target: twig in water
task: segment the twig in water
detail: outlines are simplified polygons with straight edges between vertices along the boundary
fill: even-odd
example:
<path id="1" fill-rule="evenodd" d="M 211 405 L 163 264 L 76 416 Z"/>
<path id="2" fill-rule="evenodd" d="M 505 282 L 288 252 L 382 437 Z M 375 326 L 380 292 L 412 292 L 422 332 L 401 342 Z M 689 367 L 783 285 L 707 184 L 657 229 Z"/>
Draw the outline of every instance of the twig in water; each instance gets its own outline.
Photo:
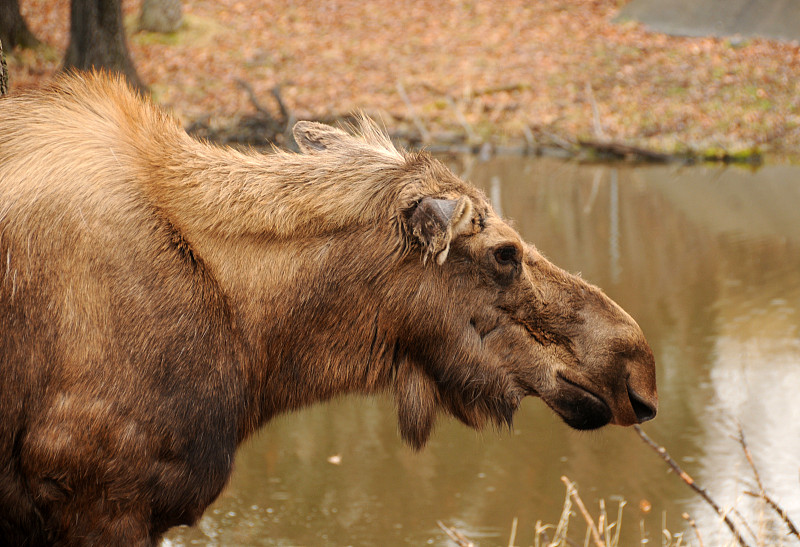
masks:
<path id="1" fill-rule="evenodd" d="M 694 531 L 697 538 L 699 547 L 704 547 L 702 537 L 694 519 L 692 519 L 688 513 L 684 512 L 681 516 L 687 521 Z"/>
<path id="2" fill-rule="evenodd" d="M 549 544 L 549 538 L 546 532 L 547 528 L 552 526 L 542 524 L 541 520 L 537 520 L 535 527 L 534 547 L 541 547 L 540 541 L 540 537 L 544 537 L 545 545 Z"/>
<path id="3" fill-rule="evenodd" d="M 738 424 L 738 435 L 737 440 L 741 446 L 744 454 L 750 466 L 759 489 L 759 492 L 763 494 L 765 491 L 762 480 L 752 457 L 752 455 L 746 442 L 741 424 Z"/>
<path id="4" fill-rule="evenodd" d="M 752 470 L 759 489 L 759 493 L 745 492 L 747 495 L 760 498 L 770 506 L 770 508 L 778 514 L 786 525 L 792 535 L 800 539 L 800 533 L 795 525 L 784 509 L 775 502 L 767 493 L 764 487 L 751 453 L 745 439 L 741 425 L 739 425 L 738 432 L 738 440 L 741 446 L 745 456 Z"/>
<path id="5" fill-rule="evenodd" d="M 574 485 L 566 476 L 562 476 L 561 479 L 567 487 L 570 495 L 578 507 L 591 531 L 591 535 L 597 547 L 605 547 L 605 543 L 601 539 L 597 528 L 591 516 L 586 509 Z"/>
<path id="6" fill-rule="evenodd" d="M 518 518 L 514 517 L 512 522 L 512 526 L 511 533 L 509 538 L 508 547 L 514 547 L 516 536 L 518 522 Z"/>
<path id="7" fill-rule="evenodd" d="M 614 547 L 618 547 L 620 545 L 619 540 L 621 531 L 623 510 L 626 503 L 623 499 L 619 503 L 617 519 L 616 524 L 616 529 L 615 529 L 613 542 L 610 544 Z"/>
<path id="8" fill-rule="evenodd" d="M 447 534 L 449 538 L 453 541 L 460 547 L 475 547 L 475 544 L 469 540 L 462 534 L 457 530 L 453 528 L 447 526 L 441 521 L 437 521 L 438 526 Z"/>
<path id="9" fill-rule="evenodd" d="M 552 541 L 547 541 L 547 545 L 562 545 L 567 541 L 567 537 L 569 522 L 571 515 L 572 501 L 570 489 L 567 488 L 561 515 L 558 523 L 554 532 L 554 537 Z M 539 527 L 537 522 L 537 540 L 538 538 Z M 546 530 L 546 527 L 541 529 Z"/>
<path id="10" fill-rule="evenodd" d="M 697 484 L 692 477 L 685 472 L 669 454 L 665 448 L 659 445 L 646 435 L 639 425 L 634 425 L 634 429 L 641 439 L 660 455 L 663 460 L 670 466 L 683 481 L 707 502 L 724 521 L 735 538 L 741 547 L 749 547 L 749 545 L 743 537 L 736 526 L 730 518 L 727 512 L 723 511 L 719 505 L 713 500 L 705 489 Z"/>
<path id="11" fill-rule="evenodd" d="M 769 505 L 771 509 L 777 513 L 785 523 L 791 534 L 800 539 L 800 535 L 797 528 L 791 519 L 782 507 L 776 502 L 766 493 L 758 493 L 746 491 L 745 494 L 752 497 L 756 497 L 761 499 Z"/>
<path id="12" fill-rule="evenodd" d="M 599 501 L 600 509 L 600 514 L 598 518 L 598 528 L 600 537 L 603 542 L 606 543 L 607 537 L 608 520 L 606 508 L 605 504 L 605 500 L 601 498 Z"/>

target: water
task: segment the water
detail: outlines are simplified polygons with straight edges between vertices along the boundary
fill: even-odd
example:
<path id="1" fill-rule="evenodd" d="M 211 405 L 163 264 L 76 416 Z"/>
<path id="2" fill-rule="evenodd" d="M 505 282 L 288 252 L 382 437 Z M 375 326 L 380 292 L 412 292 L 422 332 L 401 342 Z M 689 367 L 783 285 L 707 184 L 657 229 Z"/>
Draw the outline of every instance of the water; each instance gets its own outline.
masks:
<path id="1" fill-rule="evenodd" d="M 502 158 L 483 163 L 471 159 L 454 161 L 454 169 L 483 188 L 521 233 L 555 263 L 599 285 L 637 319 L 652 345 L 658 364 L 660 406 L 658 418 L 644 427 L 724 508 L 738 507 L 765 544 L 789 543 L 781 527 L 764 523 L 769 513 L 742 492 L 758 489 L 735 438 L 741 425 L 766 489 L 796 520 L 800 520 L 800 168 L 776 166 L 753 171 L 719 167 L 638 167 L 582 166 L 551 159 Z M 687 511 L 699 524 L 706 546 L 730 541 L 718 519 L 631 430 L 614 427 L 583 434 L 568 429 L 537 399 L 526 400 L 511 432 L 476 433 L 451 420 L 441 420 L 427 449 L 416 454 L 400 443 L 390 400 L 350 397 L 275 420 L 240 450 L 231 484 L 195 528 L 173 530 L 165 545 L 451 545 L 437 526 L 437 519 L 455 527 L 480 545 L 507 545 L 513 517 L 519 517 L 516 545 L 533 545 L 535 522 L 557 523 L 564 496 L 562 474 L 575 481 L 591 513 L 598 514 L 598 500 L 605 497 L 610 513 L 616 514 L 617 499 L 625 498 L 622 545 L 639 544 L 641 520 L 651 545 L 660 545 L 663 524 L 671 532 L 687 531 L 683 543 L 697 541 L 680 514 Z M 584 523 L 573 517 L 573 539 L 583 545 Z"/>

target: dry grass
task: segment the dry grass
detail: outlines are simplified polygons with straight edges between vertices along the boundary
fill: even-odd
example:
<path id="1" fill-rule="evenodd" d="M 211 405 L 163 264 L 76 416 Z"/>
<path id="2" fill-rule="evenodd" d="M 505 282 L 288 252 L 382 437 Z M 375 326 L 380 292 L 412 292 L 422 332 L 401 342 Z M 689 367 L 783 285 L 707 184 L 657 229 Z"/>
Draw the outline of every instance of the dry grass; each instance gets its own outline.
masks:
<path id="1" fill-rule="evenodd" d="M 680 515 L 686 524 L 683 530 L 672 532 L 666 526 L 666 513 L 662 513 L 661 531 L 651 538 L 642 518 L 638 523 L 625 521 L 627 527 L 638 526 L 640 546 L 658 544 L 662 547 L 706 546 L 723 547 L 770 547 L 800 545 L 800 533 L 790 516 L 766 491 L 742 431 L 738 431 L 737 439 L 758 488 L 757 492 L 744 491 L 743 494 L 756 498 L 760 501 L 760 506 L 750 510 L 748 516 L 735 507 L 722 507 L 705 488 L 700 485 L 678 465 L 665 448 L 654 441 L 637 426 L 636 430 L 641 439 L 655 451 L 685 484 L 717 513 L 728 529 L 727 539 L 715 530 L 712 536 L 699 529 L 693 518 L 687 512 Z M 566 489 L 561 515 L 557 523 L 548 525 L 540 520 L 535 521 L 533 547 L 621 547 L 621 532 L 626 501 L 620 500 L 608 512 L 606 501 L 601 498 L 596 507 L 587 508 L 579 494 L 577 486 L 566 477 L 561 476 Z M 476 543 L 457 530 L 439 523 L 453 543 L 461 547 L 477 547 Z M 518 520 L 515 516 L 509 536 L 508 547 L 518 547 L 516 540 Z M 646 512 L 652 510 L 648 505 Z"/>

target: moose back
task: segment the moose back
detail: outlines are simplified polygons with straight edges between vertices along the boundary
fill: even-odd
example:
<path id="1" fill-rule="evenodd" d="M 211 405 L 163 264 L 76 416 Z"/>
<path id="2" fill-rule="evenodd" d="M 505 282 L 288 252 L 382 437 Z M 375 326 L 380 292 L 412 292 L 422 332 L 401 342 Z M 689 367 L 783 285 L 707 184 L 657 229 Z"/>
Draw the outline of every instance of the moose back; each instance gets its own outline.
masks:
<path id="1" fill-rule="evenodd" d="M 424 446 L 440 412 L 473 427 L 510 424 L 523 396 L 537 396 L 573 428 L 592 429 L 611 423 L 628 426 L 654 417 L 657 404 L 653 355 L 637 323 L 599 289 L 551 264 L 496 214 L 484 195 L 425 153 L 400 151 L 366 118 L 350 133 L 316 123 L 300 122 L 293 128 L 300 154 L 242 152 L 192 140 L 174 120 L 115 78 L 99 74 L 62 76 L 45 89 L 0 100 L 0 416 L 0 536 L 10 544 L 39 545 L 64 544 L 151 545 L 171 526 L 195 523 L 228 481 L 237 446 L 273 416 L 343 393 L 385 393 L 395 399 L 400 436 L 416 449 Z"/>

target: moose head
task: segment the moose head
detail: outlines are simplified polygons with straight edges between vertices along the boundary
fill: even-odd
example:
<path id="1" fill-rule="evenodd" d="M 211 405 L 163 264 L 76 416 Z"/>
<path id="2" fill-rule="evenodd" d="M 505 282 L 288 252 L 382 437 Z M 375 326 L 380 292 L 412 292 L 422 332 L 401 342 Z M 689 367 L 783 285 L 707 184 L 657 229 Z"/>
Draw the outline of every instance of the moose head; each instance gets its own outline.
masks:
<path id="1" fill-rule="evenodd" d="M 638 324 L 600 289 L 552 264 L 495 212 L 481 191 L 455 177 L 445 166 L 425 153 L 399 153 L 371 124 L 362 124 L 360 138 L 324 125 L 300 121 L 293 130 L 300 149 L 318 162 L 357 163 L 365 165 L 391 164 L 391 168 L 377 169 L 377 179 L 363 191 L 383 197 L 374 204 L 384 209 L 395 229 L 384 232 L 371 228 L 364 232 L 359 259 L 347 253 L 350 269 L 369 256 L 370 269 L 381 259 L 371 257 L 378 247 L 379 254 L 398 257 L 373 274 L 363 273 L 376 281 L 366 290 L 374 296 L 366 305 L 362 298 L 352 297 L 361 306 L 379 310 L 372 338 L 393 348 L 388 359 L 403 438 L 417 448 L 425 444 L 440 408 L 475 429 L 487 423 L 508 424 L 524 396 L 538 396 L 573 429 L 595 429 L 610 423 L 626 426 L 654 418 L 657 406 L 654 357 Z M 401 249 L 392 255 L 392 245 Z"/>

